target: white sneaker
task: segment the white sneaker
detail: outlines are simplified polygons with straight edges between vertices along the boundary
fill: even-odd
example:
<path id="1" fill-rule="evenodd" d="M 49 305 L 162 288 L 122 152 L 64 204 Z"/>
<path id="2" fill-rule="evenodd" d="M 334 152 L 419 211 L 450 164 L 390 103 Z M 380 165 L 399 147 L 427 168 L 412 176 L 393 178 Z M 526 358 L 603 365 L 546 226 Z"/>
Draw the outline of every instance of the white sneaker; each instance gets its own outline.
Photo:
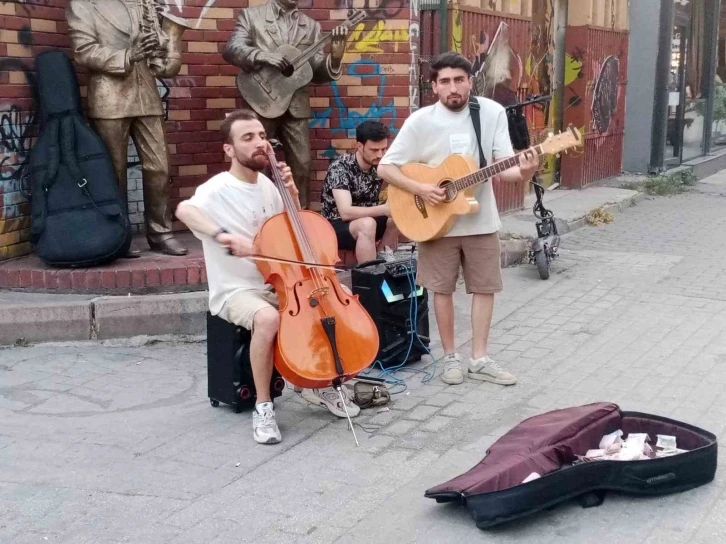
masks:
<path id="1" fill-rule="evenodd" d="M 513 375 L 503 369 L 488 356 L 475 360 L 471 359 L 469 365 L 467 374 L 470 379 L 474 379 L 486 381 L 501 385 L 514 385 L 517 380 Z"/>
<path id="2" fill-rule="evenodd" d="M 339 394 L 333 387 L 321 389 L 303 389 L 300 392 L 301 397 L 308 402 L 327 408 L 333 414 L 341 418 L 346 418 L 346 412 L 341 401 Z M 348 387 L 343 386 L 342 389 L 346 407 L 349 415 L 352 419 L 360 414 L 360 407 L 352 402 L 351 394 Z"/>
<path id="3" fill-rule="evenodd" d="M 444 370 L 441 378 L 444 383 L 452 385 L 463 383 L 464 377 L 460 357 L 458 353 L 451 354 L 448 354 L 442 359 L 444 363 Z"/>
<path id="4" fill-rule="evenodd" d="M 275 444 L 281 442 L 281 435 L 276 420 L 272 402 L 259 403 L 255 408 L 253 415 L 253 431 L 255 442 L 262 444 Z"/>

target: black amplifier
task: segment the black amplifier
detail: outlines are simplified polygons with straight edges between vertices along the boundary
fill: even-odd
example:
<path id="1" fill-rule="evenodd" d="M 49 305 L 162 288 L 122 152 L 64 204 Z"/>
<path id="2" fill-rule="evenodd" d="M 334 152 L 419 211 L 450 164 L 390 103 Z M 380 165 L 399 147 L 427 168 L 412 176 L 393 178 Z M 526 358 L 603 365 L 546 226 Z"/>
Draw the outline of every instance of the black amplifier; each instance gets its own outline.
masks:
<path id="1" fill-rule="evenodd" d="M 249 355 L 250 331 L 207 312 L 207 349 L 208 395 L 212 406 L 217 407 L 221 402 L 232 406 L 237 414 L 246 408 L 253 408 L 256 402 L 256 393 Z M 284 389 L 285 381 L 274 368 L 270 386 L 271 399 L 279 397 Z"/>
<path id="2" fill-rule="evenodd" d="M 377 358 L 384 369 L 405 364 L 419 360 L 427 351 L 430 341 L 429 335 L 428 298 L 426 290 L 412 283 L 416 268 L 416 259 L 404 259 L 351 269 L 352 292 L 359 295 L 361 303 L 371 316 L 376 324 L 380 340 L 380 348 Z M 412 328 L 412 317 L 416 322 Z M 409 350 L 413 333 L 413 344 Z"/>

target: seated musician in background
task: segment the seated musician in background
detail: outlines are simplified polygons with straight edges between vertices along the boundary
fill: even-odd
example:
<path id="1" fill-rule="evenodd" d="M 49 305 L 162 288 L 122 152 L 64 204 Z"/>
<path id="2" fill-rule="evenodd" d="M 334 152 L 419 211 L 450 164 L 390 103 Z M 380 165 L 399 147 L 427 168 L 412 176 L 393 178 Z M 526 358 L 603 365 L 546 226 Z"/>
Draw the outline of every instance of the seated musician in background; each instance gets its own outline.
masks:
<path id="1" fill-rule="evenodd" d="M 281 441 L 281 434 L 277 424 L 270 393 L 274 347 L 279 325 L 278 299 L 271 286 L 266 284 L 253 259 L 247 258 L 254 253 L 253 239 L 266 219 L 284 211 L 282 197 L 272 181 L 261 172 L 268 166 L 267 152 L 271 149 L 263 127 L 253 111 L 239 110 L 228 115 L 221 125 L 225 153 L 231 160 L 230 170 L 216 175 L 197 188 L 193 197 L 179 204 L 175 215 L 202 240 L 208 280 L 210 313 L 251 331 L 250 358 L 257 400 L 253 416 L 253 436 L 258 443 L 273 444 Z M 347 416 L 337 393 L 331 388 L 322 390 L 303 390 L 304 399 L 326 407 L 339 418 Z M 298 192 L 288 166 L 279 163 L 285 184 L 293 199 L 299 207 Z M 360 413 L 360 408 L 346 396 L 346 406 L 352 418 Z"/>
<path id="2" fill-rule="evenodd" d="M 376 259 L 377 255 L 376 247 L 377 243 L 395 250 L 399 233 L 391 217 L 388 204 L 379 204 L 379 197 L 383 181 L 378 175 L 376 169 L 388 146 L 389 131 L 385 125 L 376 121 L 365 121 L 356 128 L 356 151 L 339 157 L 330 166 L 323 184 L 322 195 L 322 215 L 330 221 L 336 233 L 339 250 L 354 250 L 359 263 Z"/>

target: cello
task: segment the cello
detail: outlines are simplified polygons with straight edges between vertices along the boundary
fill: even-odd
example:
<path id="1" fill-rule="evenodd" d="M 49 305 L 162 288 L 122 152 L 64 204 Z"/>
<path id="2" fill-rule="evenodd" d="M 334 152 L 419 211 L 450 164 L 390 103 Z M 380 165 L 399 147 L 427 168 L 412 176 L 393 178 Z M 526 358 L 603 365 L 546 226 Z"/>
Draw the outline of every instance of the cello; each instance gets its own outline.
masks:
<path id="1" fill-rule="evenodd" d="M 264 255 L 265 259 L 254 259 L 266 283 L 273 286 L 278 296 L 280 321 L 274 354 L 274 364 L 281 376 L 294 385 L 303 388 L 324 388 L 332 386 L 338 391 L 347 415 L 347 410 L 341 384 L 354 377 L 373 363 L 379 350 L 379 335 L 374 321 L 359 301 L 358 295 L 352 295 L 342 287 L 335 272 L 335 265 L 339 262 L 336 233 L 328 220 L 316 212 L 299 209 L 285 186 L 274 152 L 270 147 L 267 153 L 273 180 L 283 200 L 284 211 L 266 220 L 254 238 L 255 255 Z M 348 421 L 358 444 L 349 414 Z"/>

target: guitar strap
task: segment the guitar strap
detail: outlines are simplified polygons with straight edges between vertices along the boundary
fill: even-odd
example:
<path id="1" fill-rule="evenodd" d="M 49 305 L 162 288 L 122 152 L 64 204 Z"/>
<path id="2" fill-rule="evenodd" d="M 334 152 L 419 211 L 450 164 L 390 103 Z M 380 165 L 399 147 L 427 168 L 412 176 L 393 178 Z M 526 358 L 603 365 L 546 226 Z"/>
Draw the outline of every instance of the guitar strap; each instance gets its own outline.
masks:
<path id="1" fill-rule="evenodd" d="M 476 135 L 479 153 L 480 168 L 484 168 L 487 164 L 483 151 L 481 143 L 481 132 L 480 109 L 480 104 L 474 95 L 470 93 L 469 100 L 469 105 L 471 117 L 475 132 Z"/>

